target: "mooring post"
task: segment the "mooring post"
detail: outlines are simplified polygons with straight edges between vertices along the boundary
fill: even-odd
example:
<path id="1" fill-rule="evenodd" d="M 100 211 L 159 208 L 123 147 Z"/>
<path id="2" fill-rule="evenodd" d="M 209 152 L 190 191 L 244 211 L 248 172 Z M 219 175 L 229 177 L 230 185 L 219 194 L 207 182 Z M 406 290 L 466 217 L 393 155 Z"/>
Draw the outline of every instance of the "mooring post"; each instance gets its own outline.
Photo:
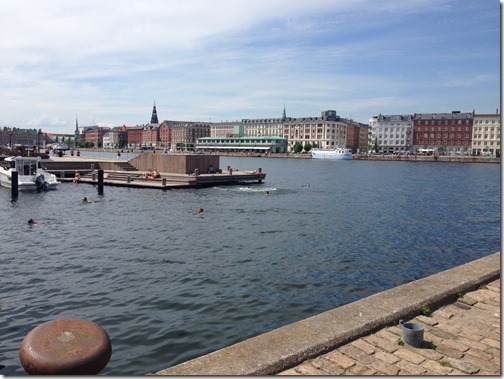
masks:
<path id="1" fill-rule="evenodd" d="M 49 321 L 37 326 L 28 333 L 23 340 L 19 350 L 20 362 L 27 373 L 34 375 L 97 375 L 108 363 L 112 353 L 111 343 L 107 333 L 102 327 L 90 321 L 74 318 L 69 318 Z"/>
<path id="2" fill-rule="evenodd" d="M 66 178 L 65 177 L 65 173 L 62 169 L 60 172 L 60 179 Z"/>
<path id="3" fill-rule="evenodd" d="M 103 169 L 99 169 L 98 172 L 98 193 L 99 195 L 103 195 L 103 190 L 104 174 Z"/>
<path id="4" fill-rule="evenodd" d="M 12 198 L 17 198 L 18 196 L 18 189 L 19 191 L 18 184 L 18 174 L 17 170 L 13 170 L 12 172 L 11 181 L 11 192 Z"/>
<path id="5" fill-rule="evenodd" d="M 162 178 L 162 186 L 165 187 L 166 187 L 166 178 Z"/>
<path id="6" fill-rule="evenodd" d="M 127 177 L 127 183 L 130 183 L 131 181 L 131 177 L 129 174 Z"/>

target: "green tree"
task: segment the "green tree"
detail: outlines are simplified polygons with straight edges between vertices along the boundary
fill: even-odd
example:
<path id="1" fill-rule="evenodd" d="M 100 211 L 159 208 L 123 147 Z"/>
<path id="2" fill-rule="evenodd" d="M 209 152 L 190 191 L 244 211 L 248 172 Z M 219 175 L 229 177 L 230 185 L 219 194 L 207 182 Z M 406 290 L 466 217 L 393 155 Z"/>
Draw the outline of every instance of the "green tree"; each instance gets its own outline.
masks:
<path id="1" fill-rule="evenodd" d="M 304 147 L 304 149 L 307 153 L 308 152 L 312 149 L 312 145 L 310 143 L 306 143 Z"/>
<path id="2" fill-rule="evenodd" d="M 295 141 L 294 148 L 294 152 L 296 153 L 300 153 L 303 149 L 303 148 L 302 144 L 298 141 L 296 143 Z"/>
<path id="3" fill-rule="evenodd" d="M 375 139 L 374 146 L 374 150 L 377 154 L 378 150 L 378 140 L 376 136 Z"/>

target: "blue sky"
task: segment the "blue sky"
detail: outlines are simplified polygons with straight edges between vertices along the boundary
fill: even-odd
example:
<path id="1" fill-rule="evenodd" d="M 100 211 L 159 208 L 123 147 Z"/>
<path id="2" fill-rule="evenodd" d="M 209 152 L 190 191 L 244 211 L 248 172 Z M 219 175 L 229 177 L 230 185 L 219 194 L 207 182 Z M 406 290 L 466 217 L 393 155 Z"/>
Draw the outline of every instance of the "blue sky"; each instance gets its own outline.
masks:
<path id="1" fill-rule="evenodd" d="M 77 114 L 80 126 L 91 125 L 111 126 L 144 124 L 149 122 L 154 100 L 160 120 L 228 121 L 246 118 L 281 118 L 284 104 L 288 117 L 319 116 L 322 111 L 332 109 L 342 116 L 366 123 L 373 115 L 463 111 L 492 114 L 500 105 L 500 4 L 498 0 L 316 0 L 304 1 L 280 0 L 71 0 L 3 0 L 0 4 L 0 127 L 39 128 L 46 132 L 73 133 Z"/>

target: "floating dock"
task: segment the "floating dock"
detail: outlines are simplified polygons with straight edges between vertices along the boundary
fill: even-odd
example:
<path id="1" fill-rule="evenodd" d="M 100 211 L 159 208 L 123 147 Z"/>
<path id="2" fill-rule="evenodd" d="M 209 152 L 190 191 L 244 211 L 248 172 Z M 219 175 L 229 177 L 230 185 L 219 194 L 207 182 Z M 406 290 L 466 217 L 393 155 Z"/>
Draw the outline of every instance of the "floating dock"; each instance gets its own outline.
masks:
<path id="1" fill-rule="evenodd" d="M 219 156 L 171 154 L 147 154 L 140 155 L 129 161 L 118 159 L 104 159 L 84 157 L 54 157 L 42 160 L 42 165 L 50 172 L 54 174 L 63 182 L 72 182 L 75 175 L 75 171 L 79 171 L 81 175 L 80 183 L 98 184 L 98 170 L 103 170 L 103 185 L 108 185 L 138 188 L 148 188 L 165 189 L 209 187 L 219 185 L 247 184 L 262 183 L 266 176 L 261 169 L 242 171 L 231 168 L 219 169 Z M 148 168 L 158 168 L 161 177 L 154 179 L 143 179 Z"/>

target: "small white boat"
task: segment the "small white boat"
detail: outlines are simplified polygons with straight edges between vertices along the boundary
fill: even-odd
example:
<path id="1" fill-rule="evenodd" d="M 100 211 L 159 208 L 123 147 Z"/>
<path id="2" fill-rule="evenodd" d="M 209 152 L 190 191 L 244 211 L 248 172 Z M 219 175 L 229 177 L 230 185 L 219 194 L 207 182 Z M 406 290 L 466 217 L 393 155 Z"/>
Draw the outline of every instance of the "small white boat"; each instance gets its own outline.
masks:
<path id="1" fill-rule="evenodd" d="M 316 159 L 339 160 L 352 160 L 352 154 L 351 149 L 343 148 L 337 148 L 333 149 L 311 149 L 312 158 Z"/>
<path id="2" fill-rule="evenodd" d="M 35 190 L 39 191 L 51 189 L 55 189 L 60 184 L 55 175 L 44 170 L 41 166 L 40 157 L 25 157 L 17 156 L 15 157 L 9 157 L 2 161 L 0 161 L 0 186 L 11 188 L 12 174 L 14 170 L 18 172 L 18 190 Z"/>

